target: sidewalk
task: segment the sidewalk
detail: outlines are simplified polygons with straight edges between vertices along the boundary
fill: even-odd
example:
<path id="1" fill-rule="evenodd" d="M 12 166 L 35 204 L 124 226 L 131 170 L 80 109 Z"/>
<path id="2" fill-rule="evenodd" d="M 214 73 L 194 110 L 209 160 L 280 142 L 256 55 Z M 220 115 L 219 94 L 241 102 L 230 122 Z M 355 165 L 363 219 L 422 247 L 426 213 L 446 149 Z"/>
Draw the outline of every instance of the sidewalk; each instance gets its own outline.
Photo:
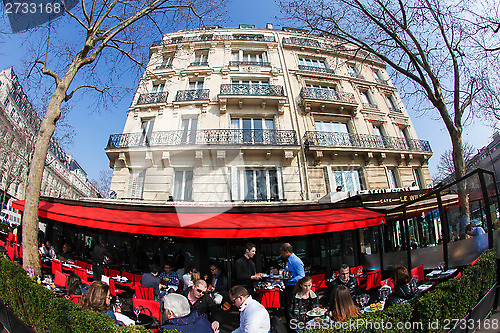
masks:
<path id="1" fill-rule="evenodd" d="M 498 310 L 493 311 L 488 318 L 484 320 L 481 326 L 481 329 L 477 329 L 476 333 L 495 333 L 500 332 L 500 309 L 496 309 Z M 488 329 L 487 329 L 483 327 L 488 327 Z"/>

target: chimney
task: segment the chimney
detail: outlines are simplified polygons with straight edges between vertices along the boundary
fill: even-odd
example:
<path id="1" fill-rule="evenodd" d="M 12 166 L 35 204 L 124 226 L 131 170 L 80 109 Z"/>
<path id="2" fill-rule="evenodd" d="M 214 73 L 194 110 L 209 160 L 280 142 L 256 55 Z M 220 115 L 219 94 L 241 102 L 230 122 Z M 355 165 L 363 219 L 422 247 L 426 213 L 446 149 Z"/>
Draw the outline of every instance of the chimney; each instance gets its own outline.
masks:
<path id="1" fill-rule="evenodd" d="M 271 23 L 267 23 L 266 25 L 266 29 L 272 30 L 273 28 L 273 24 Z"/>

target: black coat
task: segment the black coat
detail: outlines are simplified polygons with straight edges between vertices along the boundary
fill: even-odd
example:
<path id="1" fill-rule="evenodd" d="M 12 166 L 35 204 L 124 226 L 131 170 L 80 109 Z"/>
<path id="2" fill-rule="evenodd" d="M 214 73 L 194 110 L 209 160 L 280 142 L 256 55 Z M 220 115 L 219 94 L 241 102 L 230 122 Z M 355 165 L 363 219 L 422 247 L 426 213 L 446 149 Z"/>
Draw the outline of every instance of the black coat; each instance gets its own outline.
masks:
<path id="1" fill-rule="evenodd" d="M 242 285 L 248 289 L 248 288 L 253 286 L 253 281 L 251 280 L 251 276 L 255 275 L 256 271 L 255 264 L 251 259 L 247 259 L 244 255 L 242 257 L 236 260 L 235 263 L 236 280 L 238 284 Z"/>
<path id="2" fill-rule="evenodd" d="M 306 313 L 314 308 L 319 306 L 319 300 L 316 294 L 311 291 L 310 293 L 310 297 L 306 299 L 300 298 L 299 299 L 298 294 L 295 294 L 292 299 L 289 309 L 287 309 L 289 318 L 295 319 L 301 322 L 305 322 L 309 319 Z"/>
<path id="3" fill-rule="evenodd" d="M 191 312 L 198 310 L 197 311 L 201 314 L 208 318 L 211 321 L 221 321 L 221 317 L 222 313 L 220 306 L 216 304 L 208 294 L 205 294 L 201 297 L 193 304 L 190 303 Z M 190 287 L 186 289 L 181 293 L 188 299 L 188 294 L 192 289 L 194 287 Z"/>
<path id="4" fill-rule="evenodd" d="M 395 287 L 394 291 L 389 295 L 385 303 L 384 309 L 392 305 L 401 304 L 413 301 L 420 296 L 420 292 L 418 288 L 415 280 L 411 280 L 410 282 L 403 284 L 399 286 Z"/>
<path id="5" fill-rule="evenodd" d="M 214 285 L 215 291 L 223 296 L 224 300 L 227 300 L 228 296 L 228 290 L 229 292 L 228 285 L 228 280 L 227 276 L 222 273 L 220 273 L 218 278 L 217 279 L 215 286 Z M 207 282 L 207 283 L 211 285 L 213 279 L 213 275 L 209 275 Z"/>
<path id="6" fill-rule="evenodd" d="M 362 294 L 362 290 L 359 286 L 356 278 L 355 277 L 351 277 L 345 282 L 340 279 L 340 277 L 338 277 L 330 284 L 329 284 L 326 297 L 322 297 L 322 305 L 326 307 L 328 307 L 329 306 L 330 298 L 334 288 L 339 285 L 342 285 L 348 288 L 353 298 L 358 295 Z"/>

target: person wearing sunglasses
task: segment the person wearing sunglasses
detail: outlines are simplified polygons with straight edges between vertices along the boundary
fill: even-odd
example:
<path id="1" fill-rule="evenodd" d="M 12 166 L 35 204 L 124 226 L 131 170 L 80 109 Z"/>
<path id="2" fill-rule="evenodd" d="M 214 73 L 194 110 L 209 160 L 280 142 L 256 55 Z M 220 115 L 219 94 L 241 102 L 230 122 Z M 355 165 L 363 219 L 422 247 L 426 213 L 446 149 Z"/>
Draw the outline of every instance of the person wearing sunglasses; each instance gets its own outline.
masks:
<path id="1" fill-rule="evenodd" d="M 173 293 L 164 296 L 162 300 L 162 309 L 164 322 L 160 328 L 160 332 L 171 331 L 173 330 L 181 332 L 200 333 L 212 333 L 214 332 L 209 321 L 197 311 L 191 311 L 189 302 L 183 295 Z"/>
<path id="2" fill-rule="evenodd" d="M 210 275 L 205 275 L 205 279 L 210 287 L 213 288 L 214 294 L 214 301 L 218 304 L 228 301 L 228 279 L 226 275 L 222 272 L 219 263 L 214 263 L 210 265 Z"/>
<path id="3" fill-rule="evenodd" d="M 242 333 L 246 332 L 259 333 L 268 333 L 270 330 L 270 319 L 269 314 L 264 306 L 260 303 L 252 298 L 246 288 L 240 285 L 236 285 L 230 289 L 229 294 L 230 301 L 240 310 L 240 326 L 231 333 Z"/>
<path id="4" fill-rule="evenodd" d="M 197 311 L 201 314 L 206 317 L 212 322 L 211 326 L 214 331 L 217 331 L 219 328 L 219 323 L 221 319 L 222 313 L 220 305 L 216 304 L 207 292 L 207 282 L 201 279 L 197 279 L 192 286 L 183 291 L 183 295 L 187 298 L 190 304 L 191 311 Z"/>

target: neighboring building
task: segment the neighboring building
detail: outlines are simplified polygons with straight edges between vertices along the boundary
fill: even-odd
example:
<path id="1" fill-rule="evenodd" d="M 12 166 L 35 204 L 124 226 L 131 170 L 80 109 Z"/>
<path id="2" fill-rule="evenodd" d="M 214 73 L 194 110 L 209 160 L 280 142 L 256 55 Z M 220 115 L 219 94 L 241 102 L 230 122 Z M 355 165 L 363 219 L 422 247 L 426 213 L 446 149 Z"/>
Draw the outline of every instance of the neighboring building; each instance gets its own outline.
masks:
<path id="1" fill-rule="evenodd" d="M 411 187 L 426 188 L 431 184 L 427 161 L 432 155 L 429 143 L 419 139 L 397 91 L 389 79 L 384 62 L 372 55 L 356 49 L 341 40 L 310 35 L 301 30 L 286 28 L 277 32 L 269 23 L 267 29 L 256 29 L 250 25 L 242 25 L 238 28 L 222 28 L 213 26 L 167 34 L 150 48 L 150 60 L 129 110 L 123 133 L 111 135 L 106 150 L 114 171 L 111 188 L 119 199 L 140 199 L 150 201 L 238 202 L 265 201 L 312 202 L 332 192 L 356 193 L 365 190 Z"/>
<path id="2" fill-rule="evenodd" d="M 24 199 L 29 165 L 33 153 L 37 132 L 41 124 L 41 120 L 36 113 L 24 92 L 12 68 L 0 71 L 0 189 L 1 195 L 8 184 L 7 198 Z M 41 191 L 42 196 L 70 199 L 77 199 L 83 197 L 101 197 L 93 185 L 87 180 L 87 175 L 77 162 L 53 141 L 51 141 L 44 170 Z"/>
<path id="3" fill-rule="evenodd" d="M 489 170 L 494 172 L 496 180 L 497 186 L 500 180 L 500 135 L 497 131 L 493 134 L 492 141 L 488 145 L 478 150 L 478 153 L 470 159 L 466 166 L 468 172 L 470 172 L 477 168 L 481 168 Z"/>

